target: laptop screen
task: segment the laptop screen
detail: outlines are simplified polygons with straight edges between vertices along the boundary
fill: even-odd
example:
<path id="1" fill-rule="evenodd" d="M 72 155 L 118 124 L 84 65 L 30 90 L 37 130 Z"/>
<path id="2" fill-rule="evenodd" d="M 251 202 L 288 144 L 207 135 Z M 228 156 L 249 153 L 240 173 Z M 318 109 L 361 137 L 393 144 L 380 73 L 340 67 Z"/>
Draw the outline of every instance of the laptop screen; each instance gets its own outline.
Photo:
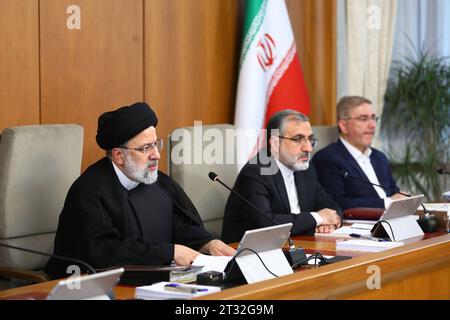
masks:
<path id="1" fill-rule="evenodd" d="M 237 249 L 238 252 L 244 248 L 248 248 L 253 250 L 257 252 L 263 252 L 269 250 L 278 249 L 282 248 L 284 244 L 287 240 L 290 234 L 290 231 L 292 227 L 292 223 L 288 223 L 286 224 L 277 225 L 264 228 L 255 229 L 246 231 Z M 244 256 L 252 253 L 251 251 L 242 252 L 239 256 Z"/>
<path id="2" fill-rule="evenodd" d="M 421 195 L 412 196 L 403 199 L 393 200 L 391 204 L 388 209 L 387 208 L 381 217 L 380 217 L 379 221 L 402 217 L 409 215 L 414 215 L 416 211 L 420 205 L 425 195 L 421 194 Z"/>
<path id="3" fill-rule="evenodd" d="M 76 278 L 72 276 L 68 279 L 59 281 L 47 297 L 47 300 L 82 300 L 86 299 L 97 300 L 109 300 L 113 289 L 119 281 L 120 277 L 125 270 L 122 268 L 110 270 L 89 275 L 80 276 Z"/>

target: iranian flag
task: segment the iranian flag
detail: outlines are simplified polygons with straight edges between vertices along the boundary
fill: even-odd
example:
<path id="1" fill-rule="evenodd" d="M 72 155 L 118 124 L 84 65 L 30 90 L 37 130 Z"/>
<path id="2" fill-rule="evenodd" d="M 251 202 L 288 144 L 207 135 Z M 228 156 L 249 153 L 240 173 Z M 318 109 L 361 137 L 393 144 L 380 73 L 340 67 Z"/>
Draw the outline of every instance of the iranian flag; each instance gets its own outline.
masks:
<path id="1" fill-rule="evenodd" d="M 244 36 L 241 53 L 235 117 L 235 127 L 242 129 L 264 129 L 272 114 L 284 109 L 294 109 L 308 115 L 310 110 L 310 103 L 299 60 L 290 21 L 284 0 L 246 0 L 246 12 L 244 24 Z M 246 158 L 254 154 L 257 148 L 254 140 L 252 151 L 246 153 Z"/>

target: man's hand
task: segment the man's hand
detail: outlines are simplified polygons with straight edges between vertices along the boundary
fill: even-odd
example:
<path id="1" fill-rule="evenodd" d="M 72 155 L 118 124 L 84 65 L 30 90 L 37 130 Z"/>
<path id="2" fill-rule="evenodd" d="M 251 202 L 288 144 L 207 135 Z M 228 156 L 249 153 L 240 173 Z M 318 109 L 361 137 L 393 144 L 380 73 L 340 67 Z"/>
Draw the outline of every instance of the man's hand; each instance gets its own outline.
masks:
<path id="1" fill-rule="evenodd" d="M 232 256 L 236 254 L 236 250 L 227 245 L 223 242 L 220 240 L 214 239 L 216 240 L 212 240 L 204 245 L 200 250 L 201 252 L 205 252 L 210 254 L 214 256 Z"/>
<path id="2" fill-rule="evenodd" d="M 341 219 L 340 217 L 335 210 L 334 210 L 326 208 L 319 211 L 318 212 L 318 213 L 321 217 L 323 220 L 321 226 L 322 226 L 329 225 L 327 226 L 334 225 L 336 229 L 337 228 L 341 225 Z"/>
<path id="3" fill-rule="evenodd" d="M 188 247 L 181 245 L 175 244 L 174 247 L 174 260 L 176 264 L 176 265 L 185 266 L 190 266 L 196 258 L 201 253 Z"/>
<path id="4" fill-rule="evenodd" d="M 392 200 L 395 200 L 407 198 L 408 197 L 399 193 L 395 193 L 397 194 L 393 194 L 391 197 Z"/>
<path id="5" fill-rule="evenodd" d="M 334 225 L 321 225 L 317 227 L 316 228 L 315 232 L 318 233 L 329 233 L 333 232 L 336 228 L 336 226 Z"/>

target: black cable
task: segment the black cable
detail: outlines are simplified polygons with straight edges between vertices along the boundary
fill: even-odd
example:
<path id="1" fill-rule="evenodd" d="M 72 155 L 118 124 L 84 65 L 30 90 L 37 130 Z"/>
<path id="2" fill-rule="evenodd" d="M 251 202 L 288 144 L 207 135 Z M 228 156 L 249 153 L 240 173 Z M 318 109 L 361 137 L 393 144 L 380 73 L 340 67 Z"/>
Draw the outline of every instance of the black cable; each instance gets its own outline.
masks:
<path id="1" fill-rule="evenodd" d="M 394 242 L 396 241 L 395 238 L 395 236 L 392 228 L 390 224 L 387 220 L 381 220 L 378 222 L 382 225 L 381 223 L 384 222 L 388 224 L 386 225 L 388 225 L 390 229 L 392 234 L 392 238 Z"/>
<path id="2" fill-rule="evenodd" d="M 15 246 L 6 244 L 4 243 L 0 243 L 0 247 L 1 246 L 14 249 L 23 251 L 36 254 L 38 255 L 42 255 L 62 260 L 73 262 L 79 265 L 81 265 L 87 268 L 88 275 L 89 274 L 95 274 L 96 272 L 94 268 L 86 263 L 80 260 L 74 258 L 63 256 L 56 254 L 50 254 L 43 252 L 37 251 L 30 249 Z"/>
<path id="3" fill-rule="evenodd" d="M 321 260 L 319 261 L 326 261 L 326 259 L 320 252 L 316 252 L 316 253 L 307 258 L 300 261 L 299 261 L 291 266 L 293 269 L 299 266 L 300 265 L 304 264 L 308 262 L 313 259 L 315 259 L 315 263 L 317 266 L 317 258 Z"/>
<path id="4" fill-rule="evenodd" d="M 244 251 L 250 251 L 255 254 L 259 259 L 267 271 L 275 277 L 279 277 L 267 268 L 267 267 L 257 252 L 249 248 L 243 248 L 231 259 L 235 259 L 234 260 Z"/>
<path id="5" fill-rule="evenodd" d="M 317 265 L 317 259 L 319 254 L 322 256 L 320 252 L 316 252 L 314 261 L 314 265 L 318 266 Z"/>

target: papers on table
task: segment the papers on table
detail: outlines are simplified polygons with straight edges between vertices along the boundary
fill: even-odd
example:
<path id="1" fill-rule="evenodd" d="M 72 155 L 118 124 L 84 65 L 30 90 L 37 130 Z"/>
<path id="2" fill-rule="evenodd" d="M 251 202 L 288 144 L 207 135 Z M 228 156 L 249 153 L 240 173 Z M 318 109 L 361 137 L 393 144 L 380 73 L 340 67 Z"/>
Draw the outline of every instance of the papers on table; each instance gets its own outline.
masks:
<path id="1" fill-rule="evenodd" d="M 450 191 L 447 191 L 443 193 L 442 196 L 444 201 L 449 202 L 450 202 Z"/>
<path id="2" fill-rule="evenodd" d="M 363 224 L 372 225 L 376 224 L 379 221 L 375 220 L 368 220 L 350 219 L 343 219 L 342 223 L 347 224 L 359 223 Z"/>
<path id="3" fill-rule="evenodd" d="M 141 286 L 136 288 L 136 292 L 135 294 L 137 299 L 152 300 L 179 299 L 189 299 L 205 295 L 212 293 L 221 291 L 220 287 L 213 286 L 199 285 L 184 284 L 180 283 L 166 282 L 160 282 L 147 286 Z"/>
<path id="4" fill-rule="evenodd" d="M 336 250 L 351 251 L 375 252 L 383 251 L 388 249 L 393 248 L 400 246 L 404 244 L 403 242 L 394 242 L 386 241 L 380 242 L 372 240 L 360 239 L 349 239 L 347 240 L 340 240 L 336 241 Z"/>
<path id="5" fill-rule="evenodd" d="M 356 234 L 364 236 L 370 236 L 371 234 L 370 232 L 374 225 L 370 224 L 359 223 L 355 223 L 350 226 L 344 226 L 333 231 L 334 232 L 328 233 L 318 233 L 314 234 L 317 236 L 334 237 L 340 237 L 349 238 L 351 233 L 352 234 Z"/>
<path id="6" fill-rule="evenodd" d="M 428 211 L 449 211 L 450 209 L 450 203 L 423 203 L 423 204 Z M 418 210 L 421 210 L 420 206 Z"/>
<path id="7" fill-rule="evenodd" d="M 194 259 L 193 265 L 197 265 L 204 266 L 202 270 L 202 272 L 212 271 L 216 271 L 221 272 L 223 273 L 228 263 L 233 257 L 231 256 L 213 256 L 200 254 L 195 260 Z"/>

